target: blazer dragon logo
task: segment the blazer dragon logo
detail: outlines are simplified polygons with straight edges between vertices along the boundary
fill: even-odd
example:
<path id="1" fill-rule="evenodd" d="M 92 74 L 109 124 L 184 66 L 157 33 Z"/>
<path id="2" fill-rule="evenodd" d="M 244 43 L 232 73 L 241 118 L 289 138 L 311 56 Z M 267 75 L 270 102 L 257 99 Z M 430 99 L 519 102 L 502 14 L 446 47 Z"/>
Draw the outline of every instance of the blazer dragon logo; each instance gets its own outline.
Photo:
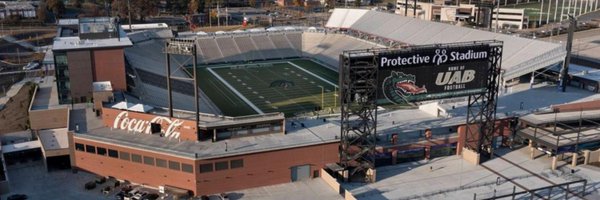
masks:
<path id="1" fill-rule="evenodd" d="M 415 75 L 409 74 L 405 74 L 402 72 L 392 71 L 390 75 L 383 80 L 382 89 L 385 98 L 391 102 L 396 104 L 409 102 L 413 99 L 415 95 L 426 94 L 427 90 L 424 86 L 420 87 L 415 85 L 416 81 Z"/>

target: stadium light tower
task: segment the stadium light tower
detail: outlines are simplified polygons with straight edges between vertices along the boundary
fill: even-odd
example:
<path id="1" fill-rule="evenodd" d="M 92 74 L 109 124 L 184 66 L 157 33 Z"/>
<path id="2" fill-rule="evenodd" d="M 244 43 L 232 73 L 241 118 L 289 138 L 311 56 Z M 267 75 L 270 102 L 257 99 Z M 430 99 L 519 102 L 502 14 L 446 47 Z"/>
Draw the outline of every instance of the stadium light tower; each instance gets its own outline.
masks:
<path id="1" fill-rule="evenodd" d="M 172 94 L 173 88 L 173 80 L 192 82 L 194 90 L 194 98 L 196 133 L 199 134 L 198 126 L 199 120 L 199 103 L 197 73 L 197 48 L 195 40 L 185 39 L 171 39 L 166 41 L 164 51 L 166 57 L 167 87 L 168 95 L 169 117 L 173 118 L 173 98 Z M 188 59 L 182 62 L 177 59 L 177 56 L 174 60 L 177 64 L 174 71 L 186 71 L 187 64 L 191 63 L 192 70 L 191 77 L 187 77 L 175 76 L 172 75 L 171 62 L 173 58 L 172 55 L 179 55 Z"/>
<path id="2" fill-rule="evenodd" d="M 570 14 L 568 15 L 570 24 L 568 31 L 567 43 L 566 48 L 567 54 L 559 75 L 559 82 L 560 80 L 559 88 L 561 92 L 565 92 L 567 83 L 568 72 L 571 56 L 572 48 L 573 36 L 575 28 L 577 24 L 577 19 L 572 15 Z"/>

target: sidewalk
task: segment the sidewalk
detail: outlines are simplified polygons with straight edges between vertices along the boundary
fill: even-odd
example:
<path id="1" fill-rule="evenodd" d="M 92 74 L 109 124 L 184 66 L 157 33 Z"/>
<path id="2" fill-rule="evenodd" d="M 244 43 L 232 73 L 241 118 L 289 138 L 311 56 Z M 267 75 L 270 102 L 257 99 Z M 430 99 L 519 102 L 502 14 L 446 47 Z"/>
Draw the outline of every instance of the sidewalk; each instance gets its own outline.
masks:
<path id="1" fill-rule="evenodd" d="M 34 80 L 30 78 L 26 78 L 19 82 L 18 82 L 11 86 L 9 90 L 7 91 L 5 96 L 1 97 L 0 98 L 0 110 L 4 109 L 4 107 L 9 100 L 16 95 L 27 82 L 33 81 Z"/>
<path id="2" fill-rule="evenodd" d="M 25 41 L 17 41 L 16 38 L 13 37 L 8 35 L 4 35 L 0 37 L 8 42 L 17 44 L 26 48 L 32 49 L 33 50 L 37 52 L 39 49 L 39 48 L 33 45 L 29 42 Z"/>

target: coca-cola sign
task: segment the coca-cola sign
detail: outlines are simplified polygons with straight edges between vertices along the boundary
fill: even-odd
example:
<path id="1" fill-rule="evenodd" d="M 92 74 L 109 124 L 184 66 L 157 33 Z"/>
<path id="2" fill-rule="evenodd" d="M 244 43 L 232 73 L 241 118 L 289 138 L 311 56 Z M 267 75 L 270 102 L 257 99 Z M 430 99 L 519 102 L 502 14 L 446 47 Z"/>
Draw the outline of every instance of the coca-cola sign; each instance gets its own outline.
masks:
<path id="1" fill-rule="evenodd" d="M 163 133 L 165 137 L 174 138 L 176 139 L 180 137 L 180 132 L 176 131 L 176 129 L 183 124 L 183 121 L 178 119 L 172 120 L 166 117 L 160 116 L 155 117 L 149 121 L 145 120 L 129 118 L 127 111 L 123 111 L 117 115 L 113 123 L 113 128 L 120 129 L 147 134 L 151 134 L 151 124 L 155 123 L 156 124 L 161 124 L 161 133 Z"/>

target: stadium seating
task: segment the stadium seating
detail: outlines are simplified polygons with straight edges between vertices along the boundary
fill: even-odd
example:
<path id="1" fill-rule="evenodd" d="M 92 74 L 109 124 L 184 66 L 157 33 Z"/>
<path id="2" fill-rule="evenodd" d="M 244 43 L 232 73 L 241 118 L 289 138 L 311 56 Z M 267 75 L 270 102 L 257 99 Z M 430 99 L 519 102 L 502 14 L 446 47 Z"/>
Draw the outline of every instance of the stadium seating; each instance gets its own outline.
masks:
<path id="1" fill-rule="evenodd" d="M 339 55 L 345 50 L 367 49 L 372 48 L 383 47 L 383 46 L 370 42 L 354 38 L 350 36 L 339 34 L 328 34 L 320 32 L 304 32 L 303 35 L 303 52 L 305 57 L 311 57 L 321 61 L 326 64 L 330 67 L 337 70 Z"/>
<path id="2" fill-rule="evenodd" d="M 254 42 L 260 51 L 262 51 L 266 59 L 280 59 L 283 57 L 279 54 L 279 50 L 275 47 L 274 43 L 271 39 L 271 38 L 266 35 L 257 35 L 252 37 L 251 37 Z"/>
<path id="3" fill-rule="evenodd" d="M 275 34 L 277 35 L 271 35 L 271 39 L 277 50 L 283 58 L 288 58 L 297 57 L 301 56 L 298 53 L 291 44 L 291 43 L 287 38 L 285 35 Z"/>
<path id="4" fill-rule="evenodd" d="M 197 41 L 199 49 L 201 50 L 197 52 L 199 53 L 203 59 L 202 60 L 206 63 L 213 63 L 220 62 L 224 56 L 223 55 L 219 46 L 214 38 L 199 38 Z"/>
<path id="5" fill-rule="evenodd" d="M 250 60 L 264 60 L 264 56 L 262 54 L 258 49 L 252 40 L 250 36 L 244 36 L 240 37 L 234 37 L 234 39 L 240 49 L 240 53 L 244 56 L 247 61 Z"/>
<path id="6" fill-rule="evenodd" d="M 222 61 L 225 62 L 233 62 L 245 60 L 245 56 L 243 59 L 240 54 L 240 49 L 239 51 L 238 46 L 232 37 L 217 37 L 215 40 L 217 44 L 218 44 L 223 55 Z"/>

